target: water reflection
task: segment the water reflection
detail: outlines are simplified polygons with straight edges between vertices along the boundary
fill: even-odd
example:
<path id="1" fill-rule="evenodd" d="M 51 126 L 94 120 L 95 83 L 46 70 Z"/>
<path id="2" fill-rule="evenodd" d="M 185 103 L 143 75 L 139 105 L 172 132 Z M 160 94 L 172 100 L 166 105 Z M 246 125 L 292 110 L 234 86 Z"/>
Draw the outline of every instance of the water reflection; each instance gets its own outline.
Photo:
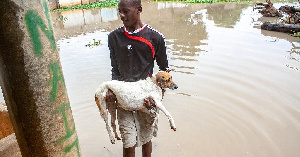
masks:
<path id="1" fill-rule="evenodd" d="M 52 19 L 54 22 L 54 27 L 56 35 L 56 40 L 58 40 L 62 38 L 67 38 L 71 36 L 75 36 L 87 33 L 88 32 L 93 32 L 99 30 L 111 30 L 120 26 L 120 22 L 118 19 L 117 9 L 115 8 L 101 8 L 103 9 L 87 10 L 74 10 L 61 12 L 52 14 Z"/>
<path id="2" fill-rule="evenodd" d="M 298 37 L 294 37 L 289 34 L 285 33 L 278 32 L 276 33 L 270 31 L 262 30 L 261 29 L 261 33 L 265 36 L 273 37 L 267 42 L 278 42 L 282 39 L 284 39 L 290 42 L 292 47 L 289 51 L 288 49 L 287 52 L 286 58 L 288 59 L 285 65 L 286 65 L 287 68 L 297 71 L 299 71 L 300 69 L 299 63 L 300 59 L 300 38 Z M 265 21 L 267 20 L 263 18 L 260 20 Z"/>
<path id="3" fill-rule="evenodd" d="M 178 127 L 178 132 L 171 132 L 164 116 L 160 116 L 159 135 L 153 141 L 153 156 L 220 156 L 224 157 L 247 156 L 270 156 L 274 157 L 291 156 L 300 156 L 300 149 L 294 146 L 300 146 L 300 124 L 299 107 L 300 96 L 298 91 L 300 87 L 299 38 L 295 38 L 283 33 L 265 31 L 255 28 L 264 18 L 257 16 L 250 4 L 204 4 L 190 5 L 174 3 L 143 1 L 143 7 L 142 20 L 165 35 L 170 65 L 176 70 L 172 73 L 173 79 L 179 86 L 179 90 L 167 91 L 164 100 L 164 104 L 173 115 Z M 110 79 L 110 66 L 109 51 L 107 47 L 107 33 L 122 25 L 115 8 L 104 9 L 73 11 L 52 14 L 54 29 L 59 49 L 62 65 L 80 144 L 84 156 L 94 157 L 99 156 L 122 156 L 122 143 L 118 141 L 116 145 L 110 144 L 103 120 L 101 119 L 93 97 L 95 90 L 100 83 Z M 90 48 L 83 46 L 94 40 L 101 40 L 102 45 Z M 141 156 L 141 150 L 137 149 L 137 156 Z"/>
<path id="4" fill-rule="evenodd" d="M 159 2 L 161 3 L 148 2 L 143 9 L 142 18 L 145 23 L 149 24 L 156 29 L 164 34 L 167 40 L 168 51 L 173 59 L 177 59 L 189 61 L 198 61 L 197 57 L 201 52 L 206 51 L 201 49 L 201 45 L 206 45 L 202 41 L 207 39 L 207 32 L 205 31 L 205 27 L 202 21 L 202 15 L 198 14 L 189 14 L 203 6 L 196 7 L 180 3 L 175 3 Z M 69 11 L 58 13 L 54 13 L 53 16 L 55 20 L 55 29 L 58 39 L 70 36 L 79 35 L 80 33 L 84 33 L 94 31 L 98 29 L 102 29 L 106 31 L 110 31 L 122 25 L 118 16 L 116 8 L 102 8 L 104 9 L 88 10 L 81 10 Z M 60 17 L 67 20 L 56 20 Z M 157 16 L 153 16 L 153 12 L 155 12 Z"/>
<path id="5" fill-rule="evenodd" d="M 207 39 L 207 34 L 205 26 L 202 20 L 202 15 L 192 14 L 195 11 L 204 6 L 198 6 L 198 7 L 177 3 L 172 3 L 162 2 L 157 4 L 159 9 L 155 12 L 159 15 L 155 17 L 155 21 L 151 16 L 155 6 L 149 7 L 144 11 L 144 16 L 147 21 L 149 23 L 154 27 L 158 29 L 166 36 L 167 40 L 166 40 L 170 57 L 173 60 L 198 61 L 199 53 L 206 51 L 200 47 L 206 43 L 200 42 Z M 152 19 L 148 21 L 147 19 Z"/>
<path id="6" fill-rule="evenodd" d="M 286 57 L 292 62 L 288 64 L 287 63 L 287 67 L 292 69 L 295 70 L 299 71 L 300 69 L 299 63 L 300 61 L 300 42 L 292 42 L 292 44 L 293 48 L 291 50 L 289 54 L 290 55 Z"/>
<path id="7" fill-rule="evenodd" d="M 215 5 L 212 7 L 210 6 L 205 9 L 207 9 L 208 19 L 214 21 L 215 25 L 219 27 L 229 28 L 233 28 L 238 21 L 239 21 L 242 11 L 250 5 L 248 4 L 229 3 L 225 3 L 227 4 L 219 4 L 215 6 Z"/>
<path id="8" fill-rule="evenodd" d="M 213 5 L 189 5 L 180 3 L 158 2 L 160 3 L 148 2 L 144 6 L 142 16 L 143 22 L 147 23 L 161 32 L 165 35 L 168 48 L 168 52 L 172 60 L 198 61 L 199 54 L 208 52 L 205 48 L 207 44 L 207 34 L 206 27 L 202 20 L 204 16 L 200 13 L 197 13 L 197 11 L 205 8 L 207 11 L 207 16 L 208 20 L 213 20 L 216 26 L 232 28 L 239 19 L 242 11 L 245 7 L 250 6 L 247 4 L 241 4 L 233 3 Z M 81 10 L 69 11 L 58 13 L 54 13 L 53 16 L 55 20 L 55 30 L 57 33 L 57 39 L 77 35 L 81 33 L 92 32 L 96 30 L 102 29 L 109 32 L 121 25 L 116 8 L 101 8 L 103 9 L 87 10 Z M 66 20 L 57 20 L 61 17 Z M 152 16 L 155 11 L 156 16 Z"/>

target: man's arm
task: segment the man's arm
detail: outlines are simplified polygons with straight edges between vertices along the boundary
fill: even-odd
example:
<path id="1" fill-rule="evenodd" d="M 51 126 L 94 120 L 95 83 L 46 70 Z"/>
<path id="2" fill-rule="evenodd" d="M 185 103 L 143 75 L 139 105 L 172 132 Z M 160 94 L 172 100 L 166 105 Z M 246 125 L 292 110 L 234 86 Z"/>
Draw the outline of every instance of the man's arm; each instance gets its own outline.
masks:
<path id="1" fill-rule="evenodd" d="M 168 66 L 168 61 L 166 52 L 166 48 L 165 41 L 164 37 L 160 35 L 160 37 L 157 42 L 157 45 L 155 57 L 157 64 L 158 65 L 160 70 L 165 71 L 167 70 Z"/>
<path id="2" fill-rule="evenodd" d="M 112 80 L 118 80 L 120 74 L 119 73 L 117 62 L 115 54 L 115 44 L 112 39 L 113 37 L 111 33 L 108 37 L 108 46 L 110 51 L 110 55 L 112 70 L 111 69 L 112 75 Z M 106 93 L 105 101 L 106 100 L 108 102 L 115 102 L 117 100 L 115 94 L 109 89 Z"/>
<path id="3" fill-rule="evenodd" d="M 120 75 L 118 68 L 118 67 L 115 51 L 116 43 L 113 42 L 116 40 L 113 40 L 113 36 L 111 33 L 108 37 L 108 46 L 110 51 L 110 55 L 112 70 L 111 69 L 112 75 L 112 80 L 118 80 Z"/>
<path id="4" fill-rule="evenodd" d="M 168 67 L 168 63 L 166 51 L 165 39 L 164 38 L 162 35 L 159 35 L 160 38 L 158 40 L 156 44 L 157 46 L 155 52 L 155 57 L 157 64 L 158 65 L 160 70 L 165 71 L 166 71 Z M 156 107 L 156 103 L 152 97 L 151 96 L 145 99 L 144 100 L 144 106 L 149 109 Z"/>

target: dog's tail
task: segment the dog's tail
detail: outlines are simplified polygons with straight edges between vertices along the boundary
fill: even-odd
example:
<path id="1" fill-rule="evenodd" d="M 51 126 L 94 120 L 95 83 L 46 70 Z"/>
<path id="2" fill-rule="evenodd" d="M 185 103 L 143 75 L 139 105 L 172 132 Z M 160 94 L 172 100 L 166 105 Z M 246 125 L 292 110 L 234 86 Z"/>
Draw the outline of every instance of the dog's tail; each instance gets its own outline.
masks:
<path id="1" fill-rule="evenodd" d="M 95 101 L 99 109 L 100 112 L 101 110 L 101 106 L 97 96 L 96 95 L 95 93 Z"/>

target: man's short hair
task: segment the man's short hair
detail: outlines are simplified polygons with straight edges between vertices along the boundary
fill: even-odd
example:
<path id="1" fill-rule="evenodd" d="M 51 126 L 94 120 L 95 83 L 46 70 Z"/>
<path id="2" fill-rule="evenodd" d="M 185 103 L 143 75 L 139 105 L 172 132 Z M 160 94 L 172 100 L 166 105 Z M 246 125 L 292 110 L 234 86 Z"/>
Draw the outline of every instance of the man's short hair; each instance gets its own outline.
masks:
<path id="1" fill-rule="evenodd" d="M 135 5 L 135 7 L 139 7 L 143 5 L 141 5 L 141 0 L 119 0 L 119 2 L 124 1 L 127 3 L 131 3 Z"/>

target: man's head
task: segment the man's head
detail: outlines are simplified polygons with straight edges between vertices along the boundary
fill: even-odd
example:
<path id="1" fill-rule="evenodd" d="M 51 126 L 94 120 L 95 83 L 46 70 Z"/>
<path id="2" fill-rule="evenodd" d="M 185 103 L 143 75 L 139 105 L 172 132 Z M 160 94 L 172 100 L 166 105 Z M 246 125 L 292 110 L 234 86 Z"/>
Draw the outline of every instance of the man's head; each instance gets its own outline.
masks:
<path id="1" fill-rule="evenodd" d="M 142 11 L 142 9 L 141 0 L 119 0 L 118 7 L 119 15 L 121 19 L 122 20 L 124 25 L 127 29 L 136 27 L 141 21 L 140 20 L 140 14 Z"/>

